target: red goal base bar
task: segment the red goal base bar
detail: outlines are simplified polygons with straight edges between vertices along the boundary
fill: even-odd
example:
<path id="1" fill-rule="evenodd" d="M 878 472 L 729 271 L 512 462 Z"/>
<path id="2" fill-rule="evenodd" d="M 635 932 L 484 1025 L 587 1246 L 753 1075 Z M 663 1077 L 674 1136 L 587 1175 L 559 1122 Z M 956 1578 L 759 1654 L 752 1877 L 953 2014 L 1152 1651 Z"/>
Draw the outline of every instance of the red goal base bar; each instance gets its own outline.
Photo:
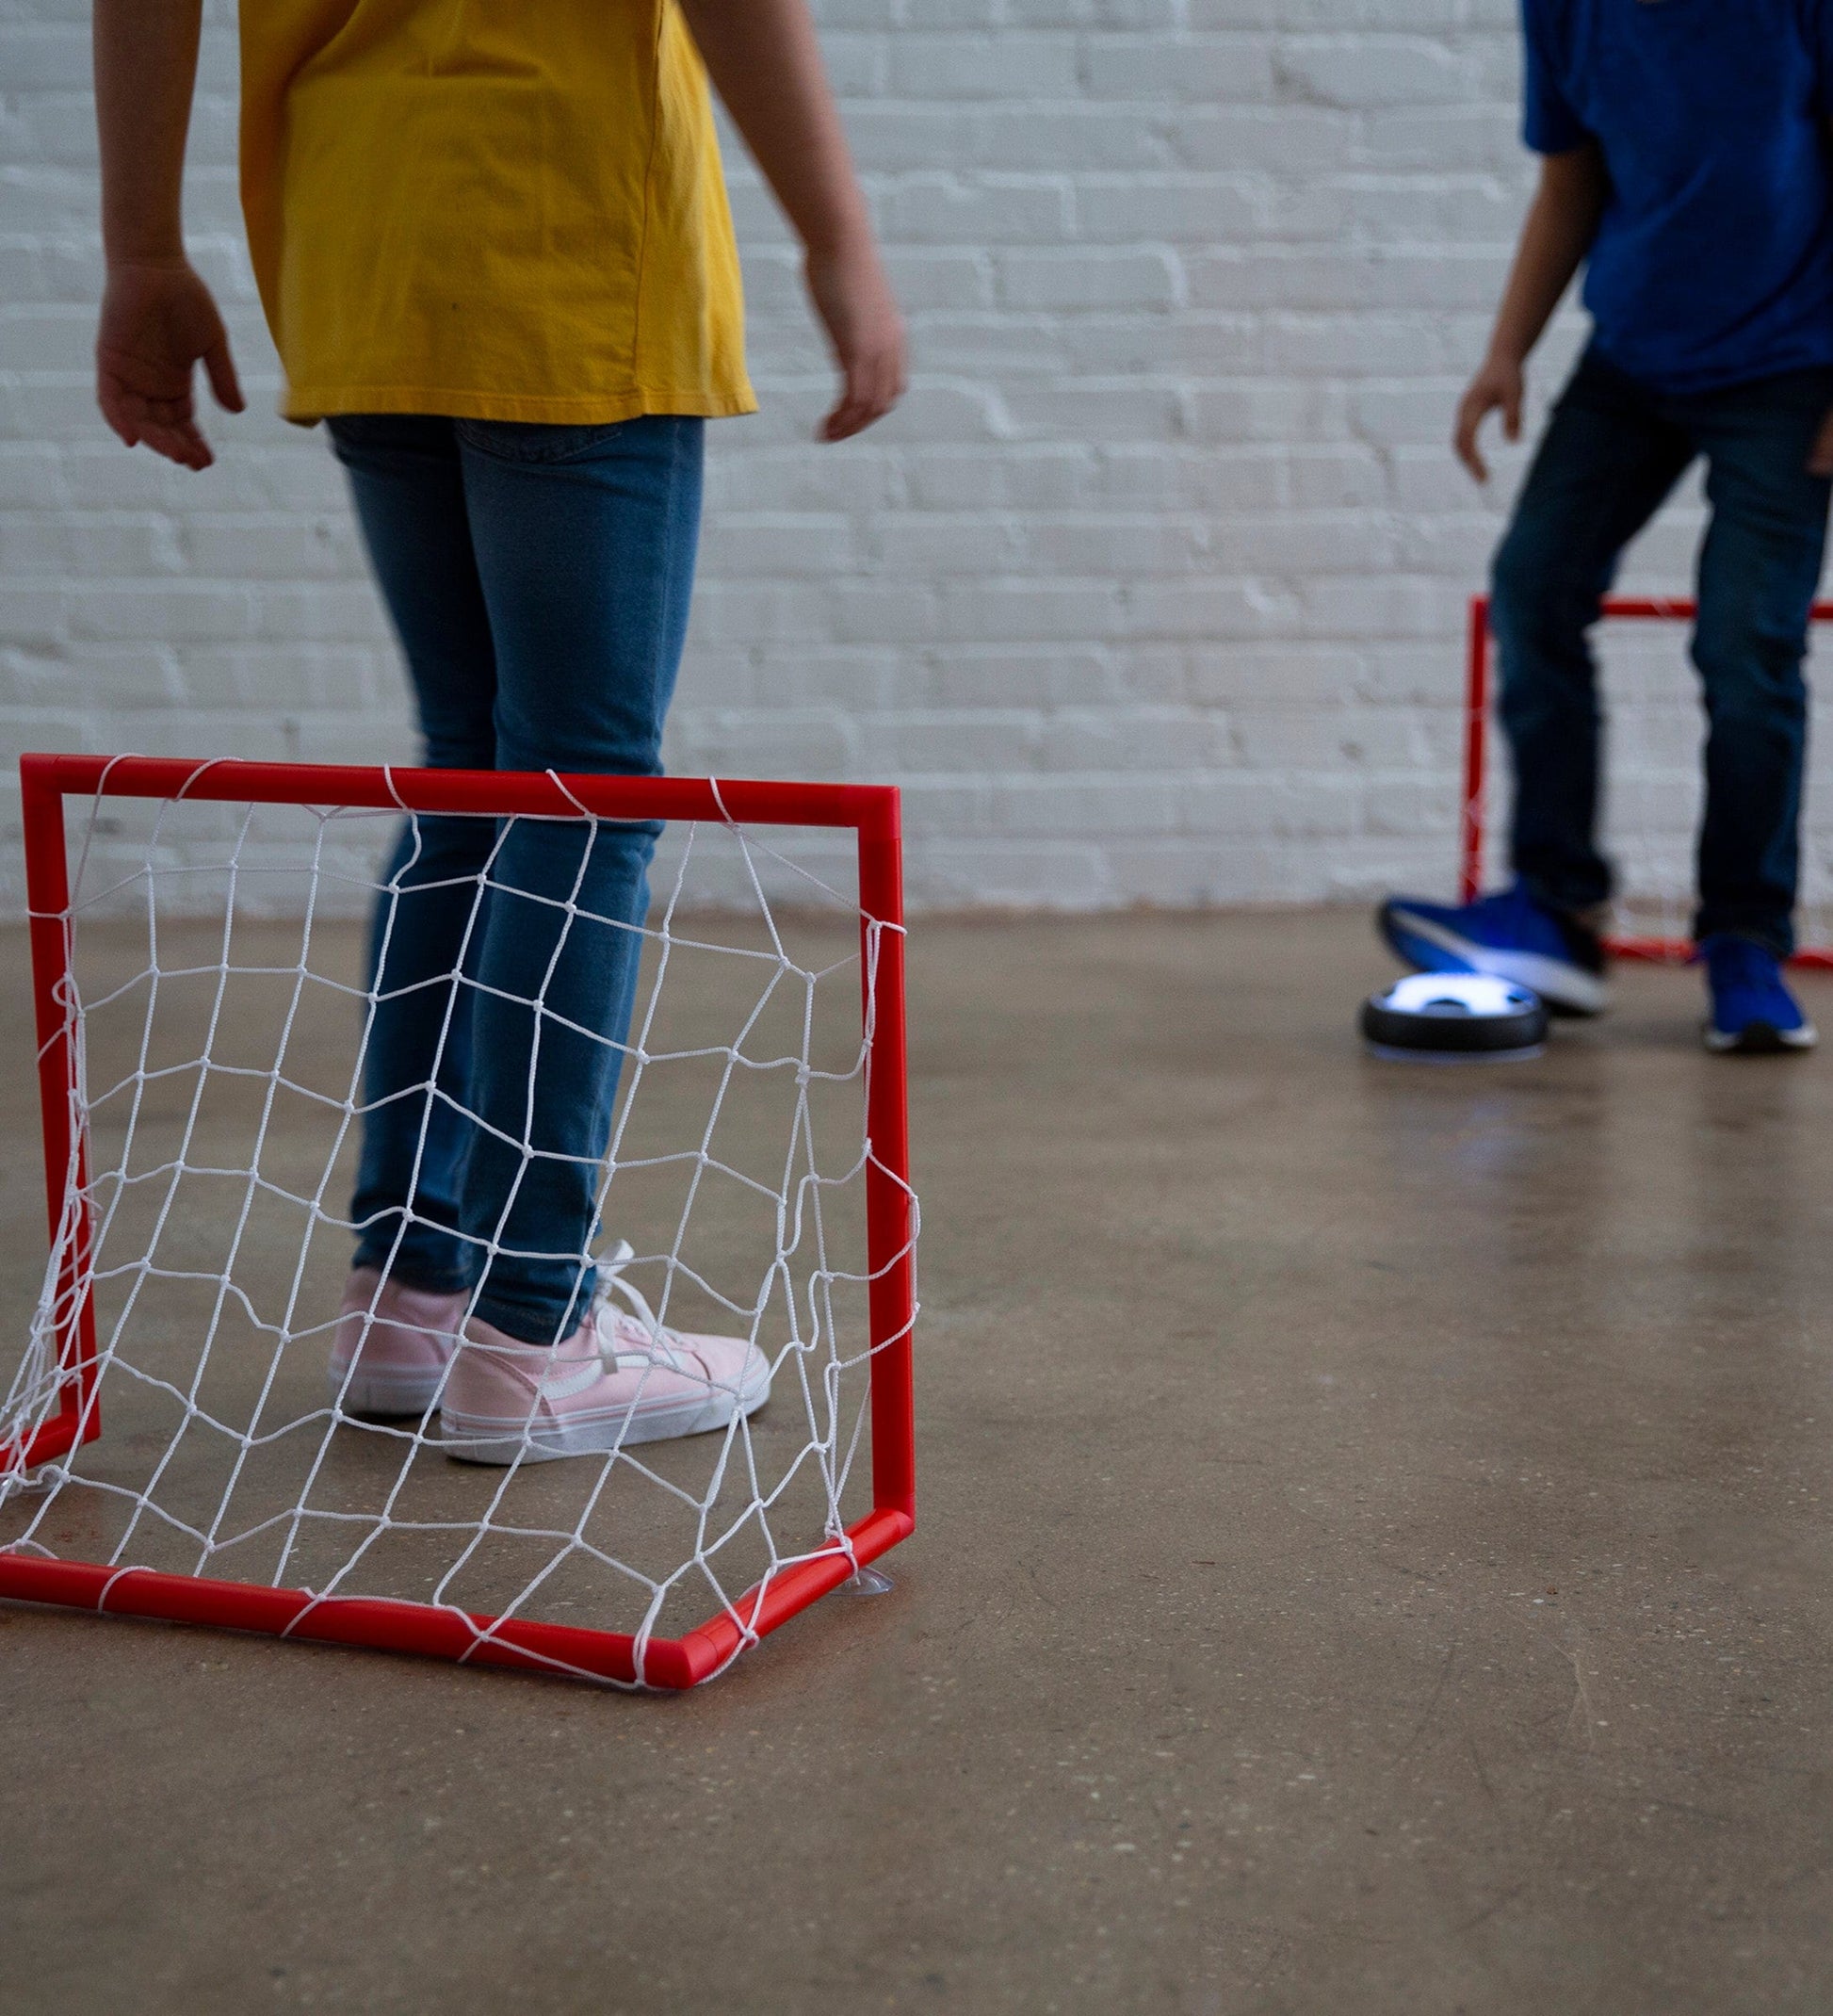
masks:
<path id="1" fill-rule="evenodd" d="M 1489 597 L 1480 594 L 1471 598 L 1468 614 L 1464 734 L 1464 767 L 1459 849 L 1459 901 L 1469 903 L 1481 894 L 1483 855 L 1485 841 L 1489 714 L 1491 699 L 1493 642 L 1489 623 Z M 1690 622 L 1696 616 L 1696 604 L 1690 598 L 1611 598 L 1602 601 L 1599 613 L 1602 620 Z M 1607 936 L 1604 948 L 1615 957 L 1630 961 L 1684 964 L 1695 955 L 1691 940 L 1646 935 Z M 1833 946 L 1799 948 L 1790 963 L 1806 969 L 1833 970 Z M 1817 623 L 1833 621 L 1833 600 L 1814 603 L 1810 619 Z"/>
<path id="2" fill-rule="evenodd" d="M 305 1591 L 90 1564 L 45 1560 L 0 1553 L 0 1598 L 121 1616 L 199 1624 L 301 1640 L 391 1650 L 462 1663 L 579 1676 L 664 1689 L 688 1689 L 722 1670 L 748 1643 L 769 1634 L 911 1535 L 915 1517 L 903 1511 L 873 1511 L 847 1530 L 850 1553 L 831 1552 L 803 1561 L 738 1601 L 734 1611 L 675 1639 L 651 1638 L 641 1649 L 631 1634 L 517 1619 L 502 1619 L 408 1601 L 353 1598 L 317 1598 Z"/>
<path id="3" fill-rule="evenodd" d="M 72 946 L 63 799 L 104 796 L 551 818 L 684 821 L 854 830 L 857 836 L 868 1150 L 866 1193 L 872 1509 L 827 1545 L 759 1584 L 703 1625 L 676 1638 L 646 1637 L 395 1600 L 346 1597 L 0 1551 L 0 1599 L 419 1654 L 453 1661 L 674 1689 L 695 1686 L 915 1531 L 913 1195 L 909 1177 L 900 792 L 894 787 L 354 767 L 28 754 L 20 764 L 50 1233 L 55 1244 L 65 1230 L 73 1147 L 77 1214 L 57 1288 L 60 1405 L 25 1445 L 0 1445 L 0 1472 L 21 1473 L 55 1460 L 101 1435 L 94 1308 L 85 1283 L 93 1244 L 85 1147 L 71 1135 L 80 1056 L 68 1003 Z"/>

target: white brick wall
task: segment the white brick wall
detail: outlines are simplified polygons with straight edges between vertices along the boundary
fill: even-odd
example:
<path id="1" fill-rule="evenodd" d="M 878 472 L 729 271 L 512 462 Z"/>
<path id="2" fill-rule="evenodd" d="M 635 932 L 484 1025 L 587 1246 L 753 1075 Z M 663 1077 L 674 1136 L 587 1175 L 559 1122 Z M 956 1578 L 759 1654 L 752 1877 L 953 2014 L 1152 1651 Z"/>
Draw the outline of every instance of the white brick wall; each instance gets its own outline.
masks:
<path id="1" fill-rule="evenodd" d="M 1479 350 L 1527 183 L 1516 135 L 1514 0 L 823 0 L 823 37 L 913 329 L 916 382 L 901 413 L 854 445 L 809 443 L 830 381 L 772 206 L 731 148 L 762 415 L 716 425 L 701 595 L 671 744 L 676 770 L 894 779 L 906 788 L 916 902 L 1079 905 L 1327 898 L 1446 876 L 1452 827 L 1459 626 L 1520 458 L 1483 497 L 1442 446 L 1456 388 Z M 323 443 L 271 417 L 277 378 L 241 249 L 234 169 L 234 53 L 227 0 L 212 0 L 188 212 L 199 261 L 224 296 L 254 410 L 211 425 L 222 460 L 203 479 L 118 448 L 91 411 L 87 365 L 98 263 L 85 0 L 0 1 L 0 756 L 32 745 L 364 760 L 410 751 L 394 658 Z M 1683 576 L 1691 528 L 1684 512 L 1647 542 L 1637 575 L 1670 587 Z M 1537 375 L 1543 398 L 1577 333 L 1568 316 Z"/>

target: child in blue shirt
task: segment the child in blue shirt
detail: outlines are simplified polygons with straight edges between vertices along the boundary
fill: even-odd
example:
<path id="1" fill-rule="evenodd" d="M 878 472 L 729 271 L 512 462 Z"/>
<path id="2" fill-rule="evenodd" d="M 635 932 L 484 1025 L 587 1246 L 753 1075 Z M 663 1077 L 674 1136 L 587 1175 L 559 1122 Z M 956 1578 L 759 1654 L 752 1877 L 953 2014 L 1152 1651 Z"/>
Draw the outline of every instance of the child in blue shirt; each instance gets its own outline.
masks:
<path id="1" fill-rule="evenodd" d="M 1695 459 L 1704 457 L 1711 522 L 1699 555 L 1695 654 L 1709 720 L 1695 926 L 1712 996 L 1705 1040 L 1712 1051 L 1802 1051 L 1816 1036 L 1779 974 L 1792 940 L 1807 704 L 1801 665 L 1824 554 L 1833 467 L 1833 0 L 1523 0 L 1526 143 L 1544 160 L 1488 351 L 1458 409 L 1456 451 L 1481 480 L 1480 426 L 1499 409 L 1508 439 L 1518 437 L 1525 361 L 1581 264 L 1594 336 L 1553 412 L 1495 562 L 1490 613 L 1500 663 L 1500 710 L 1515 765 L 1511 888 L 1455 909 L 1397 898 L 1383 907 L 1382 931 L 1401 956 L 1424 968 L 1495 971 L 1537 988 L 1556 1010 L 1594 1015 L 1607 1004 L 1598 930 L 1613 881 L 1596 840 L 1600 723 L 1588 635 L 1622 555 Z"/>

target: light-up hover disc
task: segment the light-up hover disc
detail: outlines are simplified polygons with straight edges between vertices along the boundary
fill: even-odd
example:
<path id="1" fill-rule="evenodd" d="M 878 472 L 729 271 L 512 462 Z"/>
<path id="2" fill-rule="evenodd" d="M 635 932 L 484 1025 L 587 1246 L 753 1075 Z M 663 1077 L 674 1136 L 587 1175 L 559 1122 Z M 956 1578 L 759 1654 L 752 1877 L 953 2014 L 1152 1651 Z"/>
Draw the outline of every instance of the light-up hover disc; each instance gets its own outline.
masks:
<path id="1" fill-rule="evenodd" d="M 1548 1032 L 1549 1012 L 1539 997 L 1521 984 L 1490 975 L 1470 973 L 1420 973 L 1405 977 L 1364 1001 L 1359 1016 L 1360 1033 L 1375 1054 L 1408 1061 L 1511 1061 L 1540 1055 Z"/>

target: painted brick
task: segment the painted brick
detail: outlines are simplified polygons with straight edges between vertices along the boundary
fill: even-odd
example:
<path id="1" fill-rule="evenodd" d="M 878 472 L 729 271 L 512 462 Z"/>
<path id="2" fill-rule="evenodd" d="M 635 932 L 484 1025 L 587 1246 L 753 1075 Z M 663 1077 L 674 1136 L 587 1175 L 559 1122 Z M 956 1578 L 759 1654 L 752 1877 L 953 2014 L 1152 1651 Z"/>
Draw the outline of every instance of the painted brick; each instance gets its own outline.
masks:
<path id="1" fill-rule="evenodd" d="M 1470 59 L 1441 41 L 1365 34 L 1347 34 L 1316 39 L 1291 38 L 1281 46 L 1274 69 L 1282 91 L 1299 101 L 1356 109 L 1450 103 L 1468 97 L 1472 79 Z"/>
<path id="2" fill-rule="evenodd" d="M 889 241 L 904 245 L 934 243 L 962 246 L 1059 241 L 1069 235 L 1072 182 L 1068 175 L 987 176 L 940 171 L 899 179 L 884 191 L 877 205 L 880 226 Z"/>
<path id="3" fill-rule="evenodd" d="M 1072 185 L 1076 223 L 1081 236 L 1099 243 L 1124 243 L 1138 239 L 1207 244 L 1257 234 L 1263 224 L 1268 194 L 1256 176 L 1238 173 L 1082 176 Z"/>
<path id="4" fill-rule="evenodd" d="M 1102 99 L 1143 99 L 1149 102 L 1265 103 L 1276 91 L 1274 46 L 1270 37 L 1169 35 L 1160 31 L 1120 36 L 1094 35 L 1084 41 L 1080 64 L 1081 80 L 1090 94 Z"/>
<path id="5" fill-rule="evenodd" d="M 1049 101 L 1075 97 L 1078 80 L 1078 49 L 1072 37 L 1037 32 L 1020 38 L 1002 33 L 965 35 L 925 33 L 891 37 L 887 91 L 894 98 L 930 103 L 985 100 Z"/>
<path id="6" fill-rule="evenodd" d="M 1009 252 L 999 258 L 1000 300 L 1017 309 L 1072 310 L 1125 308 L 1138 313 L 1173 307 L 1182 292 L 1181 263 L 1169 252 L 1146 250 L 1092 248 L 1079 251 Z M 4 345 L 5 324 L 0 321 L 0 345 Z"/>

